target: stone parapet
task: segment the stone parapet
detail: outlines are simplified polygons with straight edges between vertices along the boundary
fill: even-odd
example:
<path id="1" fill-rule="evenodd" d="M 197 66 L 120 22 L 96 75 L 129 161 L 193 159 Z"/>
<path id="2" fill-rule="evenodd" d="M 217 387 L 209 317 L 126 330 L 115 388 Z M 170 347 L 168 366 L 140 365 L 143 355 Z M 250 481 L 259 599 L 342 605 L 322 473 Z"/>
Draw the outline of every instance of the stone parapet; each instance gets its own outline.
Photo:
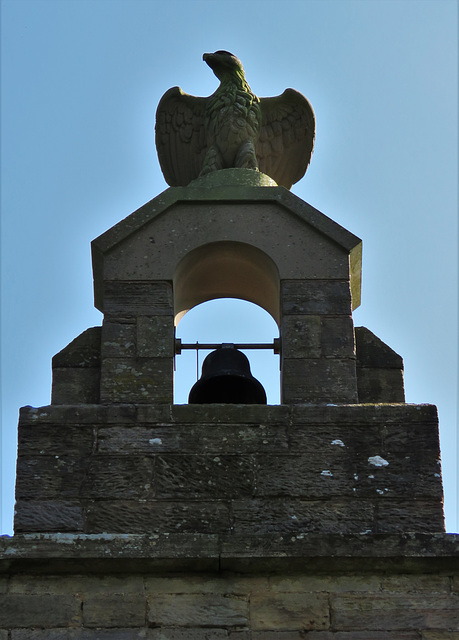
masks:
<path id="1" fill-rule="evenodd" d="M 222 405 L 53 405 L 37 409 L 26 407 L 20 411 L 15 532 L 150 533 L 231 534 L 248 536 L 258 534 L 302 535 L 308 533 L 357 533 L 438 532 L 443 530 L 442 492 L 436 408 L 429 405 L 294 405 L 290 406 Z"/>

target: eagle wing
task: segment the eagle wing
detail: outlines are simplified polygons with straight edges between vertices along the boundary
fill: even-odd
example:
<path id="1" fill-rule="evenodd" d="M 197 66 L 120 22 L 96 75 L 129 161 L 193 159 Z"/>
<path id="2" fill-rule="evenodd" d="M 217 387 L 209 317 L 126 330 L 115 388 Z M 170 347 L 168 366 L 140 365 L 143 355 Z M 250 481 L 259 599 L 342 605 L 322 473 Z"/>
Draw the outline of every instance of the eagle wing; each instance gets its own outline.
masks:
<path id="1" fill-rule="evenodd" d="M 262 125 L 256 148 L 256 154 L 260 171 L 268 175 L 280 185 L 290 189 L 292 185 L 302 178 L 305 173 L 310 161 L 314 145 L 315 133 L 315 117 L 312 107 L 307 99 L 300 93 L 292 89 L 287 89 L 280 96 L 259 99 L 262 113 Z"/>
<path id="2" fill-rule="evenodd" d="M 207 98 L 197 97 L 187 94 L 179 87 L 173 87 L 164 94 L 159 103 L 156 114 L 156 147 L 161 168 L 166 181 L 171 186 L 185 186 L 198 177 L 202 167 L 206 149 L 205 120 L 205 111 Z"/>

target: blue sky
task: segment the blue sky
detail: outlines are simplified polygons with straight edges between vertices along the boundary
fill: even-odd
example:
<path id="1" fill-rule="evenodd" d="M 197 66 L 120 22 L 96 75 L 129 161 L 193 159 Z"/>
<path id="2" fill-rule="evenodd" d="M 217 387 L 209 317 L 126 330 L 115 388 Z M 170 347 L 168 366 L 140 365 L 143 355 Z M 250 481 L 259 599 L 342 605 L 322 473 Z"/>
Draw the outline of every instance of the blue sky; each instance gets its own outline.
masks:
<path id="1" fill-rule="evenodd" d="M 167 0 L 2 0 L 2 79 L 2 424 L 3 532 L 10 533 L 13 507 L 18 407 L 50 403 L 51 357 L 89 326 L 101 325 L 102 316 L 93 306 L 90 241 L 167 188 L 159 168 L 154 143 L 154 114 L 161 95 L 174 84 L 191 94 L 210 95 L 219 83 L 202 60 L 202 52 L 226 48 L 243 61 L 250 87 L 260 96 L 278 95 L 288 86 L 303 92 L 313 104 L 317 121 L 316 147 L 309 171 L 291 191 L 364 240 L 362 303 L 354 315 L 355 324 L 366 326 L 404 358 L 407 402 L 437 404 L 439 412 L 448 531 L 458 531 L 457 342 L 457 150 L 457 46 L 458 3 L 454 0 Z M 185 340 L 271 340 L 278 329 L 266 314 L 239 303 L 194 309 L 181 321 L 177 334 Z M 278 401 L 278 365 L 273 359 L 254 364 L 254 372 L 267 388 L 270 403 Z M 184 402 L 195 377 L 195 360 L 178 372 L 177 401 Z"/>

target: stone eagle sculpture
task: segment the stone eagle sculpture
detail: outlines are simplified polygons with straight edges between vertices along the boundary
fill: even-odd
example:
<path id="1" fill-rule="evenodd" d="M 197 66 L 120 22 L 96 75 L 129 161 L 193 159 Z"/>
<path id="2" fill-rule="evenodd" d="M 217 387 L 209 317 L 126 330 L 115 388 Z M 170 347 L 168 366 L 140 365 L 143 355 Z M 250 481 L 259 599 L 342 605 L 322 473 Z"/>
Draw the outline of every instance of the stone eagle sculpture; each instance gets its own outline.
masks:
<path id="1" fill-rule="evenodd" d="M 280 96 L 268 98 L 258 98 L 252 91 L 246 80 L 242 64 L 237 57 L 226 51 L 218 51 L 214 53 L 204 53 L 203 58 L 220 81 L 218 89 L 209 97 L 197 97 L 184 93 L 180 87 L 171 88 L 161 98 L 156 115 L 156 144 L 160 165 L 166 181 L 171 186 L 185 186 L 198 177 L 217 170 L 234 167 L 258 170 L 268 175 L 278 184 L 290 189 L 292 185 L 303 177 L 309 164 L 313 150 L 315 134 L 315 119 L 313 110 L 308 100 L 300 93 L 292 89 L 286 89 Z"/>

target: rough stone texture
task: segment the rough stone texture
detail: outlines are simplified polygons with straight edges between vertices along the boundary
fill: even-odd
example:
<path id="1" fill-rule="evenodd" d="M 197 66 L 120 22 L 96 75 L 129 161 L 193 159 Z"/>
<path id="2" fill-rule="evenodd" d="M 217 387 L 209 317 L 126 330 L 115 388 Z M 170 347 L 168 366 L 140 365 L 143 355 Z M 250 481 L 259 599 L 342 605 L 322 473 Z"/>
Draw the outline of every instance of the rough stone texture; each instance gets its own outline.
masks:
<path id="1" fill-rule="evenodd" d="M 39 409 L 23 408 L 20 417 L 15 531 L 41 531 L 142 533 L 163 532 L 259 534 L 266 533 L 293 534 L 313 532 L 334 533 L 394 533 L 402 531 L 430 532 L 443 530 L 442 493 L 436 408 L 422 405 L 333 405 L 262 406 L 212 405 L 155 406 L 139 404 L 114 407 L 95 405 L 71 407 L 53 405 Z"/>
<path id="2" fill-rule="evenodd" d="M 210 550 L 203 537 L 196 545 L 196 536 L 176 535 L 153 536 L 37 534 L 0 538 L 0 572 L 8 578 L 5 591 L 0 598 L 0 638 L 15 640 L 209 640 L 302 640 L 457 640 L 459 624 L 459 595 L 453 587 L 459 577 L 459 536 L 442 534 L 432 535 L 361 536 L 331 535 L 306 536 L 300 551 L 290 539 L 272 536 L 249 547 L 247 538 L 231 535 L 233 550 L 225 568 L 220 562 L 204 568 L 198 554 Z M 239 561 L 246 554 L 252 561 L 242 573 Z M 170 564 L 155 565 L 154 556 L 168 559 Z"/>
<path id="3" fill-rule="evenodd" d="M 206 593 L 180 594 L 175 593 L 171 594 L 158 594 L 148 599 L 149 609 L 149 621 L 152 626 L 204 627 L 247 627 L 249 623 L 248 612 L 248 603 L 246 598 L 238 594 L 212 594 Z"/>
<path id="4" fill-rule="evenodd" d="M 355 369 L 355 361 L 351 359 L 347 360 L 329 359 L 284 359 L 282 363 L 282 401 L 286 404 L 298 404 L 306 402 L 345 403 L 352 403 L 357 401 L 357 393 Z"/>
<path id="5" fill-rule="evenodd" d="M 101 327 L 94 327 L 86 330 L 61 351 L 53 357 L 52 364 L 53 372 L 52 395 L 52 404 L 70 404 L 77 403 L 86 404 L 99 402 L 100 388 L 100 349 Z"/>
<path id="6" fill-rule="evenodd" d="M 365 327 L 355 327 L 357 380 L 359 403 L 405 402 L 403 375 L 403 359 Z"/>
<path id="7" fill-rule="evenodd" d="M 5 594 L 0 599 L 0 627 L 4 629 L 31 627 L 70 627 L 81 622 L 81 608 L 79 599 L 70 592 L 64 595 L 43 593 L 33 595 L 15 594 Z"/>
<path id="8" fill-rule="evenodd" d="M 18 499 L 16 503 L 15 514 L 15 529 L 18 531 L 47 531 L 51 532 L 55 531 L 62 532 L 82 531 L 84 526 L 82 506 L 78 503 L 66 501 L 58 499 L 54 500 L 22 500 Z"/>
<path id="9" fill-rule="evenodd" d="M 349 278 L 349 255 L 351 259 L 350 272 L 355 308 L 360 302 L 361 241 L 315 209 L 284 189 L 277 187 L 249 187 L 229 186 L 217 189 L 171 188 L 110 229 L 92 243 L 96 299 L 96 304 L 103 312 L 107 293 L 107 284 L 111 281 L 172 281 L 177 263 L 193 249 L 211 241 L 233 241 L 255 244 L 278 264 L 280 278 Z M 192 229 L 192 233 L 183 233 L 183 229 Z M 212 239 L 208 237 L 212 228 Z"/>
<path id="10" fill-rule="evenodd" d="M 357 402 L 357 386 L 353 321 L 351 315 L 351 294 L 348 280 L 286 280 L 281 282 L 281 333 L 283 346 L 281 360 L 282 384 L 282 402 L 286 404 L 295 404 L 307 402 L 323 402 L 344 403 Z"/>
<path id="11" fill-rule="evenodd" d="M 106 358 L 102 360 L 101 383 L 101 402 L 110 404 L 134 402 L 150 403 L 154 401 L 163 404 L 171 404 L 173 391 L 173 358 Z"/>
<path id="12" fill-rule="evenodd" d="M 322 214 L 283 189 L 273 186 L 243 186 L 222 175 L 217 188 L 211 189 L 198 182 L 185 189 L 171 188 L 92 242 L 96 305 L 104 314 L 101 347 L 100 403 L 171 403 L 173 395 L 174 321 L 195 305 L 219 297 L 241 298 L 259 305 L 270 313 L 279 325 L 283 344 L 281 390 L 282 402 L 357 402 L 357 386 L 353 326 L 351 312 L 360 302 L 361 241 Z M 62 401 L 72 402 L 76 394 L 62 392 Z M 220 258 L 222 244 L 230 251 L 225 259 Z"/>

